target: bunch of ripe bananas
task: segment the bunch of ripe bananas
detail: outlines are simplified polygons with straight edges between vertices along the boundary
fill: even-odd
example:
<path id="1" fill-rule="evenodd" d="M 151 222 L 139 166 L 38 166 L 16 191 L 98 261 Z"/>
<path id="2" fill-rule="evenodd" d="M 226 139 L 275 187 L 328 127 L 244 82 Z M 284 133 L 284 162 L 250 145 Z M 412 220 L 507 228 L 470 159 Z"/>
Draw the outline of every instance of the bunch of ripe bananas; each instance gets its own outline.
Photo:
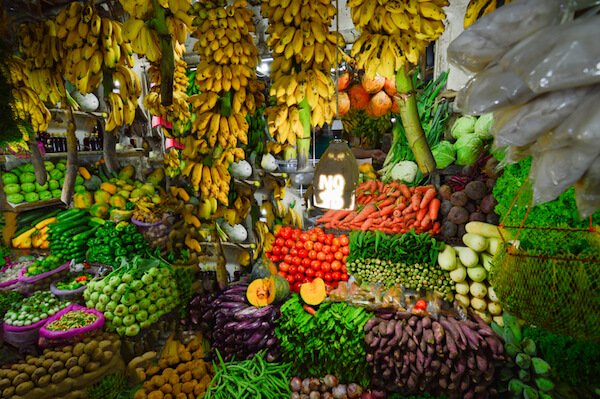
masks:
<path id="1" fill-rule="evenodd" d="M 157 15 L 151 0 L 119 0 L 124 9 L 131 17 L 124 23 L 124 35 L 131 43 L 132 48 L 136 53 L 145 55 L 148 60 L 152 62 L 158 62 L 162 56 L 158 32 L 145 22 L 152 19 Z M 191 4 L 191 0 L 160 0 L 158 3 L 165 13 L 165 22 L 169 33 L 176 42 L 185 43 L 187 36 L 188 30 L 191 25 L 192 17 L 188 15 Z"/>
<path id="2" fill-rule="evenodd" d="M 465 30 L 480 18 L 490 13 L 495 10 L 498 6 L 498 0 L 470 0 L 465 14 L 464 21 L 464 26 Z M 503 0 L 504 5 L 509 4 L 512 0 Z"/>
<path id="3" fill-rule="evenodd" d="M 28 76 L 25 72 L 26 68 L 25 62 L 21 59 L 15 56 L 11 56 L 6 62 L 1 72 L 5 75 L 12 88 L 11 92 L 12 100 L 11 104 L 15 117 L 19 119 L 31 122 L 32 127 L 35 132 L 45 132 L 51 119 L 51 114 L 36 92 L 29 87 L 29 80 Z M 19 124 L 19 128 L 24 138 L 27 139 L 28 135 L 25 128 Z"/>
<path id="4" fill-rule="evenodd" d="M 175 63 L 173 89 L 173 101 L 171 105 L 165 106 L 161 104 L 160 88 L 161 74 L 159 66 L 153 63 L 148 70 L 149 79 L 155 84 L 144 98 L 144 105 L 148 111 L 155 115 L 160 116 L 164 119 L 172 123 L 174 127 L 170 132 L 175 136 L 182 136 L 185 132 L 185 127 L 187 123 L 191 118 L 191 114 L 189 105 L 187 91 L 188 87 L 187 68 L 187 64 L 183 58 L 185 47 L 184 43 L 174 42 L 174 55 Z"/>
<path id="5" fill-rule="evenodd" d="M 90 93 L 98 87 L 102 81 L 103 76 L 102 67 L 114 68 L 119 64 L 133 67 L 133 52 L 130 44 L 123 39 L 122 32 L 122 24 L 114 20 L 100 17 L 92 5 L 73 2 L 58 13 L 55 20 L 49 22 L 51 36 L 54 32 L 57 39 L 64 43 L 65 54 L 64 75 L 82 94 Z"/>
<path id="6" fill-rule="evenodd" d="M 336 109 L 334 101 L 335 89 L 334 83 L 330 75 L 331 68 L 337 66 L 339 46 L 345 45 L 342 36 L 328 30 L 336 13 L 336 8 L 330 0 L 318 0 L 311 2 L 299 0 L 264 0 L 262 4 L 262 15 L 270 20 L 267 32 L 269 36 L 267 43 L 273 51 L 273 61 L 271 65 L 271 76 L 273 83 L 269 93 L 277 98 L 277 105 L 267 110 L 269 132 L 277 142 L 295 144 L 297 135 L 301 135 L 303 131 L 299 117 L 298 106 L 305 98 L 311 108 L 311 126 L 320 126 L 329 122 L 335 117 Z"/>
<path id="7" fill-rule="evenodd" d="M 444 31 L 445 14 L 442 7 L 449 5 L 448 0 L 432 0 L 428 1 L 412 0 L 383 0 L 379 1 L 361 0 L 351 0 L 346 4 L 350 7 L 353 23 L 362 33 L 352 46 L 352 55 L 355 59 L 357 68 L 365 70 L 366 77 L 373 78 L 378 74 L 389 79 L 394 79 L 395 72 L 408 63 L 416 65 L 429 43 L 437 39 Z"/>
<path id="8" fill-rule="evenodd" d="M 105 131 L 111 131 L 120 126 L 132 124 L 135 118 L 136 109 L 138 105 L 138 99 L 141 94 L 141 86 L 138 75 L 131 69 L 117 63 L 112 74 L 113 82 L 119 82 L 119 89 L 118 93 L 112 92 L 108 94 L 109 115 L 105 127 Z"/>

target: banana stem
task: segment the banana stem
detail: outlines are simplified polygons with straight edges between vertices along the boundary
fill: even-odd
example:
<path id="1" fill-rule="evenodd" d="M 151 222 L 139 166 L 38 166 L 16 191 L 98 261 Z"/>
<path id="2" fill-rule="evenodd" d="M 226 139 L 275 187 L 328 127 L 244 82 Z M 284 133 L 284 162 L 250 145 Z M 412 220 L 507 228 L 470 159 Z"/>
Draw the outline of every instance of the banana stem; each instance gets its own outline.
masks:
<path id="1" fill-rule="evenodd" d="M 41 155 L 37 142 L 34 138 L 30 138 L 29 146 L 31 157 L 31 161 L 34 168 L 36 178 L 36 182 L 40 185 L 44 185 L 47 180 L 47 174 L 44 162 Z"/>
<path id="2" fill-rule="evenodd" d="M 311 113 L 310 106 L 305 98 L 299 103 L 299 116 L 303 129 L 300 136 L 297 139 L 297 170 L 301 170 L 307 167 L 310 148 L 311 126 Z"/>
<path id="3" fill-rule="evenodd" d="M 402 123 L 404 127 L 406 137 L 420 170 L 424 175 L 432 172 L 436 169 L 436 164 L 427 140 L 419 117 L 414 86 L 405 66 L 398 70 L 396 76 L 396 83 L 399 96 L 395 99 L 398 101 Z M 397 129 L 394 129 L 395 134 Z"/>
<path id="4" fill-rule="evenodd" d="M 67 128 L 67 162 L 64 181 L 61 196 L 61 201 L 66 204 L 70 203 L 73 195 L 75 183 L 78 171 L 77 140 L 75 133 L 76 129 L 75 121 L 72 108 L 69 108 L 70 119 Z M 63 102 L 67 104 L 66 97 Z"/>
<path id="5" fill-rule="evenodd" d="M 117 135 L 113 132 L 104 132 L 103 137 L 103 155 L 105 162 L 105 164 L 109 172 L 113 173 L 118 171 L 118 166 L 116 150 Z"/>
<path id="6" fill-rule="evenodd" d="M 156 30 L 158 34 L 160 43 L 161 53 L 160 72 L 161 70 L 161 85 L 160 89 L 161 99 L 161 105 L 166 106 L 170 106 L 173 101 L 173 89 L 175 62 L 174 57 L 173 40 L 169 32 L 166 22 L 166 10 L 160 6 L 158 0 L 151 0 L 155 11 L 155 15 L 151 22 L 151 24 Z"/>

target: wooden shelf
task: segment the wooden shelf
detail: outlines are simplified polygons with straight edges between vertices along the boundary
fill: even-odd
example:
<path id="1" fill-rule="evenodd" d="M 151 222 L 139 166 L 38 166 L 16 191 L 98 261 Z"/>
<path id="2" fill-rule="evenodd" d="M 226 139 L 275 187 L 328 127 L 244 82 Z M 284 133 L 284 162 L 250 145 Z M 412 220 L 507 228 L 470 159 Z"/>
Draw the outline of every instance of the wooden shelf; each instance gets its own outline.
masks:
<path id="1" fill-rule="evenodd" d="M 40 201 L 32 203 L 23 203 L 13 206 L 7 202 L 5 211 L 9 211 L 19 213 L 47 207 L 59 205 L 64 203 L 59 199 L 49 199 L 51 200 Z"/>

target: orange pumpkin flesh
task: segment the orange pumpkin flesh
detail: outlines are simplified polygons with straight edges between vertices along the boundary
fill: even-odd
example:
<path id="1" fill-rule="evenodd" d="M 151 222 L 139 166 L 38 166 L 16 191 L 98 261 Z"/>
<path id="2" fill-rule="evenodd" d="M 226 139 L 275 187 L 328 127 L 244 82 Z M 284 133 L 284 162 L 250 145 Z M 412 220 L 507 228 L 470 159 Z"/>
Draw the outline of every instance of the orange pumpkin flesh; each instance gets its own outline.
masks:
<path id="1" fill-rule="evenodd" d="M 348 93 L 349 93 L 351 108 L 353 109 L 362 110 L 366 108 L 369 102 L 370 98 L 369 94 L 365 90 L 360 84 L 356 84 L 351 86 Z"/>
<path id="2" fill-rule="evenodd" d="M 314 306 L 321 304 L 325 300 L 326 296 L 326 287 L 323 279 L 319 278 L 315 278 L 312 282 L 303 284 L 300 287 L 300 295 L 302 299 L 306 304 Z"/>
<path id="3" fill-rule="evenodd" d="M 376 93 L 380 91 L 384 88 L 385 81 L 385 77 L 378 75 L 377 75 L 372 79 L 368 78 L 365 76 L 362 81 L 362 85 L 366 92 L 370 94 Z"/>
<path id="4" fill-rule="evenodd" d="M 247 299 L 251 305 L 258 307 L 264 307 L 272 304 L 275 300 L 276 295 L 275 290 L 274 280 L 271 278 L 255 279 L 248 287 L 246 293 Z"/>

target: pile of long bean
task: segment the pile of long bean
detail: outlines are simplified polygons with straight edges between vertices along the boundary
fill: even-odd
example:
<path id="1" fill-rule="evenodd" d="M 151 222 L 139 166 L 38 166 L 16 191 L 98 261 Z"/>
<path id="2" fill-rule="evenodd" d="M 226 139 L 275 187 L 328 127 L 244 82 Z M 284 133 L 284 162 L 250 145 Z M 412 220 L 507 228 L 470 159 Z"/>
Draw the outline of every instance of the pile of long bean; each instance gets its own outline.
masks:
<path id="1" fill-rule="evenodd" d="M 290 398 L 291 390 L 288 382 L 292 376 L 290 363 L 267 363 L 263 351 L 257 354 L 249 360 L 225 362 L 217 351 L 218 363 L 214 365 L 215 374 L 203 399 L 251 399 Z"/>

